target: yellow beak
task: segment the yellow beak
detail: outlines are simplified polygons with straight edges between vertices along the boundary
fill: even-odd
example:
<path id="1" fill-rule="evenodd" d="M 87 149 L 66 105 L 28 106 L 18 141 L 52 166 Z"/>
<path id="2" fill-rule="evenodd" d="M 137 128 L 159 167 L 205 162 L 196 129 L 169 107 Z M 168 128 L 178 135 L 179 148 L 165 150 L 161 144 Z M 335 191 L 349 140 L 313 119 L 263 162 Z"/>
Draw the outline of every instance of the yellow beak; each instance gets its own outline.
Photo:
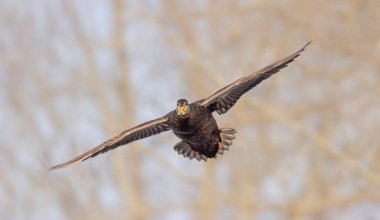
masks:
<path id="1" fill-rule="evenodd" d="M 187 113 L 187 106 L 178 106 L 177 109 L 177 114 L 180 115 L 186 115 Z"/>

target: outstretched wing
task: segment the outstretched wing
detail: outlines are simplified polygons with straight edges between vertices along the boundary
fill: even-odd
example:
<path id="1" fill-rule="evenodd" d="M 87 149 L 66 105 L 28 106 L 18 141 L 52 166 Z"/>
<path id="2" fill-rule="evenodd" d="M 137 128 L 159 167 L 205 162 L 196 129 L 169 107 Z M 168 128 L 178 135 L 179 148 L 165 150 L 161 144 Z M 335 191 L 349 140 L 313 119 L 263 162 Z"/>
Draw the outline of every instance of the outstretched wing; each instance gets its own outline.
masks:
<path id="1" fill-rule="evenodd" d="M 117 136 L 109 140 L 77 157 L 71 160 L 61 164 L 52 167 L 48 170 L 52 170 L 62 168 L 68 165 L 78 161 L 83 161 L 89 158 L 95 157 L 99 154 L 104 153 L 108 151 L 137 140 L 145 138 L 171 129 L 168 122 L 170 112 L 169 114 L 161 118 L 155 119 L 139 125 L 131 129 L 124 131 Z"/>
<path id="2" fill-rule="evenodd" d="M 270 65 L 265 67 L 260 70 L 245 77 L 241 78 L 227 86 L 218 91 L 209 97 L 205 99 L 200 101 L 200 105 L 207 107 L 211 111 L 217 111 L 219 115 L 226 113 L 238 100 L 242 95 L 254 87 L 262 81 L 268 78 L 272 75 L 278 72 L 285 67 L 301 54 L 310 43 L 309 41 L 306 45 L 294 53 L 285 58 L 278 61 Z"/>

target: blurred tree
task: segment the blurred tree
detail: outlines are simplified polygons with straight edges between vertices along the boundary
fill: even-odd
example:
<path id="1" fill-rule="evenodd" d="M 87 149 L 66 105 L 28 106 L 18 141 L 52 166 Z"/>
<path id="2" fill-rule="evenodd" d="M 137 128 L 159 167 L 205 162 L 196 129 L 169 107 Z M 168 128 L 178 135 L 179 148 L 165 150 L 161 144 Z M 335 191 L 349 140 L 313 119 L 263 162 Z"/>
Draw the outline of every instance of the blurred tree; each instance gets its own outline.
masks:
<path id="1" fill-rule="evenodd" d="M 375 0 L 359 1 L 217 1 L 125 1 L 121 0 L 109 1 L 15 1 L 5 0 L 0 3 L 0 124 L 3 128 L 0 134 L 0 179 L 0 219 L 380 219 L 379 164 L 380 94 L 379 80 L 380 64 L 380 2 Z M 237 138 L 230 150 L 216 160 L 201 163 L 182 158 L 171 149 L 178 140 L 172 135 L 164 134 L 132 144 L 64 170 L 50 173 L 45 171 L 51 164 L 67 159 L 138 123 L 157 117 L 174 108 L 177 99 L 183 97 L 193 100 L 205 97 L 231 81 L 270 63 L 295 50 L 309 40 L 314 42 L 303 56 L 283 71 L 250 92 L 227 114 L 222 117 L 216 116 L 221 127 L 234 127 L 238 131 Z"/>

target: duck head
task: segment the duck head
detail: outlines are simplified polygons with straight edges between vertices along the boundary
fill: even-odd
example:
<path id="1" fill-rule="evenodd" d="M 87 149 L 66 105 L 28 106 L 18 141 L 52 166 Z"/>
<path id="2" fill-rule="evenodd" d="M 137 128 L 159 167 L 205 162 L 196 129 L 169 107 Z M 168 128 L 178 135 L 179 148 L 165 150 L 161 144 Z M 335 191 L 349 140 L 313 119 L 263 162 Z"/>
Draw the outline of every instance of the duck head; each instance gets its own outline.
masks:
<path id="1" fill-rule="evenodd" d="M 188 117 L 190 112 L 190 108 L 188 104 L 188 101 L 185 99 L 180 99 L 177 101 L 177 105 L 176 112 L 178 116 L 186 117 L 186 116 Z"/>

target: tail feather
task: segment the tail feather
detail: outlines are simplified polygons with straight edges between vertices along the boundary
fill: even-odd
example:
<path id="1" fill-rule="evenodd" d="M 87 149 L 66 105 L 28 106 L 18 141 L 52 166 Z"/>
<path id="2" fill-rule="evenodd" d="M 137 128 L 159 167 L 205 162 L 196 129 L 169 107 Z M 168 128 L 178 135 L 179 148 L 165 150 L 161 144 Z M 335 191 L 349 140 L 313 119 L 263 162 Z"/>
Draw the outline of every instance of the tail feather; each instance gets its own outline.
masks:
<path id="1" fill-rule="evenodd" d="M 178 154 L 182 154 L 184 156 L 182 157 L 187 157 L 191 160 L 195 158 L 199 161 L 203 160 L 206 161 L 207 161 L 207 157 L 206 156 L 199 153 L 195 151 L 191 148 L 189 144 L 183 141 L 179 141 L 174 147 L 174 150 L 178 152 Z"/>
<path id="2" fill-rule="evenodd" d="M 187 157 L 191 160 L 195 158 L 199 161 L 203 160 L 207 161 L 208 157 L 207 156 L 192 149 L 190 145 L 184 141 L 180 141 L 174 146 L 174 150 L 179 154 L 183 156 L 183 157 Z M 221 145 L 219 149 L 217 151 L 214 157 L 215 157 L 216 159 L 218 154 L 223 155 L 225 151 L 229 150 L 229 148 L 232 144 L 232 140 L 234 140 L 236 131 L 232 128 L 220 128 L 220 133 L 219 133 L 221 140 Z"/>
<path id="3" fill-rule="evenodd" d="M 229 146 L 223 145 L 222 144 L 222 149 L 225 150 L 229 150 Z"/>
<path id="4" fill-rule="evenodd" d="M 233 145 L 232 144 L 232 140 L 236 139 L 235 138 L 235 136 L 236 130 L 232 128 L 222 128 L 218 129 L 220 130 L 221 143 L 222 145 L 220 149 L 219 149 L 217 153 L 223 155 L 224 151 L 225 151 L 229 150 L 229 146 Z"/>

